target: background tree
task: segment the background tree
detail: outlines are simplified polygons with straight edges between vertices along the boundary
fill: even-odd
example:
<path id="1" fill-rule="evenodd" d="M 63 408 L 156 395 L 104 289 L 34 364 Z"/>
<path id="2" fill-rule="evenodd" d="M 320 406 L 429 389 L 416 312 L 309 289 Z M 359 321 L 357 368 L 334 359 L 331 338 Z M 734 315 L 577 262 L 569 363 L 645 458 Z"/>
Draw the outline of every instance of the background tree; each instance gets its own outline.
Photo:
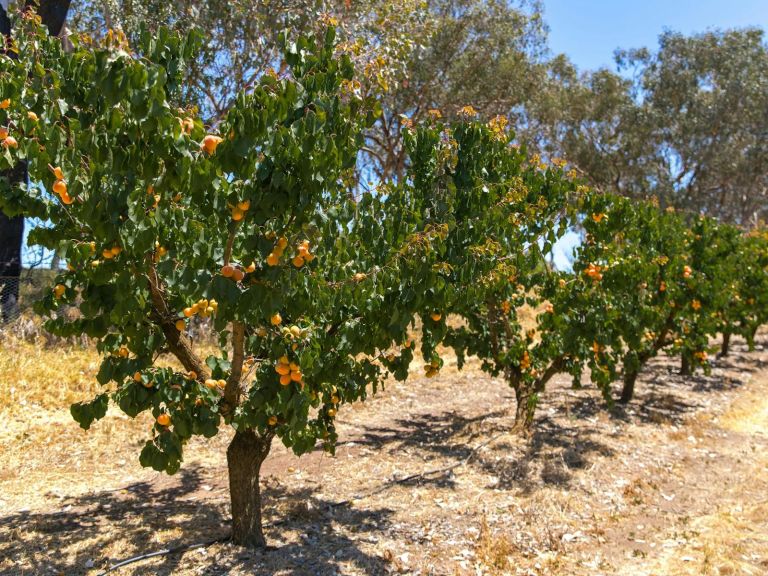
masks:
<path id="1" fill-rule="evenodd" d="M 714 216 L 746 225 L 755 225 L 767 212 L 768 145 L 764 137 L 768 127 L 768 94 L 764 88 L 768 78 L 768 50 L 762 29 L 713 31 L 688 37 L 671 31 L 660 36 L 658 52 L 644 48 L 617 52 L 618 74 L 605 69 L 580 75 L 565 60 L 553 67 L 553 80 L 548 86 L 549 101 L 531 107 L 531 115 L 543 135 L 537 143 L 551 154 L 563 155 L 576 165 L 593 186 L 637 199 L 657 196 L 661 204 Z"/>
<path id="2" fill-rule="evenodd" d="M 0 321 L 7 321 L 14 317 L 17 311 L 19 294 L 19 284 L 22 262 L 22 249 L 24 233 L 24 220 L 22 216 L 9 217 L 0 209 L 0 310 L 2 314 Z M 35 9 L 51 35 L 56 37 L 60 34 L 68 12 L 70 0 L 43 0 L 39 2 L 29 0 L 24 3 L 24 10 Z M 13 184 L 27 181 L 26 164 L 20 163 L 12 168 L 0 173 L 0 179 L 4 179 Z M 0 5 L 0 32 L 5 38 L 6 46 L 10 44 L 11 26 L 11 19 L 5 8 Z M 5 50 L 4 53 L 14 57 L 14 52 Z"/>

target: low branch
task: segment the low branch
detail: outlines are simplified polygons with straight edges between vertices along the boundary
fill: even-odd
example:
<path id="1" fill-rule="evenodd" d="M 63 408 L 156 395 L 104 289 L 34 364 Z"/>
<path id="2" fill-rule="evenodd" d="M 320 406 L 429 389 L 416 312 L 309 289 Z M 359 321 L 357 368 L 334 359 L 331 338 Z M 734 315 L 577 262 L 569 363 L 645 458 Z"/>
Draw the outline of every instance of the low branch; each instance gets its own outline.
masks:
<path id="1" fill-rule="evenodd" d="M 177 315 L 170 311 L 164 297 L 164 290 L 151 257 L 148 256 L 149 263 L 148 280 L 152 304 L 152 319 L 163 331 L 169 350 L 179 361 L 186 370 L 195 372 L 199 381 L 203 381 L 207 378 L 209 373 L 202 359 L 193 351 L 190 339 L 176 328 Z"/>

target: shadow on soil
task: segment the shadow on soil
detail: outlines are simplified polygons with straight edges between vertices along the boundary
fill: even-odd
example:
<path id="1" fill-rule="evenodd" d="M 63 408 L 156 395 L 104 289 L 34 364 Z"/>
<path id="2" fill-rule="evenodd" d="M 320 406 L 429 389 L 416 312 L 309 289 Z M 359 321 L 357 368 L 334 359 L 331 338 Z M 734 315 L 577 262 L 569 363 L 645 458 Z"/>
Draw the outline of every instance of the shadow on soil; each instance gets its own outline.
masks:
<path id="1" fill-rule="evenodd" d="M 69 576 L 100 573 L 110 565 L 136 555 L 226 537 L 229 530 L 229 514 L 226 502 L 206 500 L 206 495 L 198 492 L 206 481 L 199 468 L 189 467 L 181 471 L 173 485 L 159 487 L 143 482 L 133 484 L 120 491 L 100 492 L 62 500 L 62 512 L 34 512 L 22 511 L 0 517 L 0 575 L 37 574 L 65 574 Z M 227 574 L 236 569 L 248 574 L 267 575 L 279 571 L 285 575 L 338 574 L 341 565 L 352 566 L 364 573 L 380 574 L 386 572 L 386 560 L 361 551 L 359 543 L 333 530 L 334 523 L 360 534 L 386 532 L 391 512 L 387 509 L 359 510 L 345 505 L 330 507 L 331 503 L 315 498 L 310 489 L 290 490 L 280 487 L 268 487 L 264 489 L 265 520 L 269 521 L 273 505 L 287 501 L 290 505 L 279 513 L 280 524 L 265 530 L 271 549 L 266 551 L 252 551 L 222 544 L 229 549 L 221 558 L 204 551 L 192 551 L 183 556 L 177 553 L 126 566 L 113 574 L 144 574 L 173 575 L 183 568 L 207 575 Z M 282 542 L 281 535 L 285 529 L 300 533 L 300 542 Z M 123 550 L 109 549 L 116 557 L 109 558 L 104 551 L 117 539 L 126 544 Z"/>

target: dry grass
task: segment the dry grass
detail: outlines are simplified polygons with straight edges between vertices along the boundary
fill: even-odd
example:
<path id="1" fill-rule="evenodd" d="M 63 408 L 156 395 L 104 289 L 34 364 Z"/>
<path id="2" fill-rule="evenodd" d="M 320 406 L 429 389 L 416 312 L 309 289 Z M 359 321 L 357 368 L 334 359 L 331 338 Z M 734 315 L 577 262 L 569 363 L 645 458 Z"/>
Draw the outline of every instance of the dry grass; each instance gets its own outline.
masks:
<path id="1" fill-rule="evenodd" d="M 264 469 L 267 520 L 286 520 L 268 531 L 268 539 L 280 549 L 266 555 L 249 555 L 227 545 L 141 564 L 117 574 L 191 576 L 195 574 L 383 574 L 388 573 L 593 576 L 609 575 L 768 574 L 768 376 L 760 370 L 768 351 L 751 356 L 738 354 L 730 367 L 717 368 L 712 377 L 689 381 L 669 374 L 663 360 L 639 384 L 640 399 L 626 411 L 607 412 L 595 390 L 570 391 L 567 378 L 558 379 L 542 400 L 535 434 L 526 441 L 508 433 L 510 392 L 502 382 L 491 380 L 472 362 L 460 373 L 450 358 L 438 378 L 388 384 L 382 395 L 340 413 L 341 445 L 336 459 L 315 452 L 298 460 L 276 445 Z M 228 433 L 210 441 L 193 440 L 187 447 L 188 460 L 178 476 L 171 478 L 140 468 L 136 458 L 151 423 L 145 416 L 132 420 L 114 409 L 88 432 L 81 431 L 68 414 L 69 403 L 94 396 L 98 357 L 91 349 L 72 346 L 43 349 L 21 341 L 0 344 L 0 388 L 3 423 L 0 439 L 0 574 L 94 574 L 87 566 L 180 543 L 202 540 L 226 531 L 227 495 L 223 457 Z M 446 474 L 373 492 L 392 479 L 461 462 L 472 449 L 494 436 L 498 439 L 479 450 L 472 461 Z M 329 507 L 354 495 L 363 496 L 348 506 Z"/>

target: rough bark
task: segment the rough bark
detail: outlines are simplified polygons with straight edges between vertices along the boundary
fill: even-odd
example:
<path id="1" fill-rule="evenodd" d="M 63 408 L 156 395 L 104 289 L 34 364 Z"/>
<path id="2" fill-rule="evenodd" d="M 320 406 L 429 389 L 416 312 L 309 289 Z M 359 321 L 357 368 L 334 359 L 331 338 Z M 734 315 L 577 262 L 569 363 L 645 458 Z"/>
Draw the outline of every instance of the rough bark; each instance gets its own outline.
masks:
<path id="1" fill-rule="evenodd" d="M 264 548 L 266 544 L 262 526 L 260 482 L 260 469 L 271 448 L 272 436 L 261 436 L 253 429 L 238 431 L 228 447 L 227 454 L 232 517 L 233 521 L 232 540 L 235 544 L 250 548 Z"/>
<path id="2" fill-rule="evenodd" d="M 514 429 L 520 433 L 525 434 L 530 431 L 533 423 L 535 408 L 531 401 L 533 394 L 532 388 L 521 382 L 515 389 L 516 407 Z"/>

